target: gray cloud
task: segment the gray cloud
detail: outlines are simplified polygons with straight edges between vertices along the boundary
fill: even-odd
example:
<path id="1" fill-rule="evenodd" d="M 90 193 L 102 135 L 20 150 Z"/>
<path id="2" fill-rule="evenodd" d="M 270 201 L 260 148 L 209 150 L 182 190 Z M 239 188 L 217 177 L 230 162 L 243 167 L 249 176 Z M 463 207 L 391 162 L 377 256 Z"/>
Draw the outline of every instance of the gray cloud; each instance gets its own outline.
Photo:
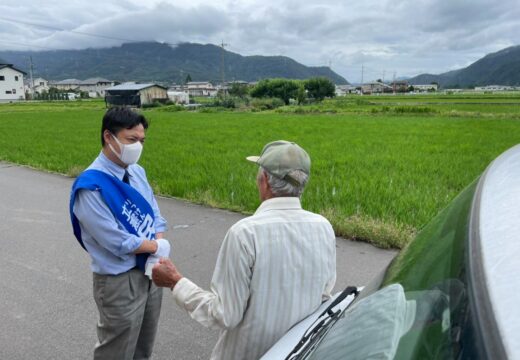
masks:
<path id="1" fill-rule="evenodd" d="M 0 47 L 4 49 L 24 49 L 28 46 L 52 48 L 81 48 L 119 45 L 122 41 L 75 34 L 71 30 L 133 40 L 155 40 L 173 43 L 186 41 L 217 44 L 222 40 L 229 44 L 229 50 L 246 55 L 287 55 L 307 65 L 326 65 L 331 61 L 333 69 L 352 81 L 360 81 L 361 65 L 365 69 L 364 80 L 393 76 L 414 75 L 421 72 L 438 73 L 467 65 L 488 53 L 517 43 L 516 34 L 520 33 L 520 7 L 517 0 L 450 0 L 371 0 L 343 2 L 328 0 L 307 4 L 294 0 L 279 2 L 272 0 L 226 1 L 209 5 L 201 0 L 153 1 L 143 3 L 135 0 L 46 1 L 45 6 L 36 7 L 31 0 L 4 0 L 0 6 L 0 17 L 48 25 L 68 30 L 61 31 L 8 22 L 0 19 Z"/>

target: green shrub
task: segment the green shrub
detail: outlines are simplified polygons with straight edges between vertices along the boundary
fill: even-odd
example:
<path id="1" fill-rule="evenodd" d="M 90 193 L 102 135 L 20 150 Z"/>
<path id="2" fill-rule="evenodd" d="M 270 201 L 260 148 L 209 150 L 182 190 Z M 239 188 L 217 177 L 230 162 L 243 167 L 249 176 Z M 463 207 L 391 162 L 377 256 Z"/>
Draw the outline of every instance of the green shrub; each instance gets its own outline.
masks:
<path id="1" fill-rule="evenodd" d="M 254 109 L 262 111 L 265 110 L 271 110 L 275 109 L 284 105 L 284 101 L 278 98 L 259 98 L 251 100 L 251 105 Z"/>
<path id="2" fill-rule="evenodd" d="M 173 112 L 184 111 L 186 110 L 184 106 L 175 104 L 173 105 L 169 105 L 163 106 L 158 108 L 157 111 L 168 112 Z"/>
<path id="3" fill-rule="evenodd" d="M 216 107 L 200 107 L 198 110 L 199 113 L 215 113 L 219 112 L 219 109 Z"/>
<path id="4" fill-rule="evenodd" d="M 407 106 L 397 106 L 392 110 L 396 113 L 433 113 L 437 112 L 436 110 L 430 107 Z"/>
<path id="5" fill-rule="evenodd" d="M 228 108 L 233 109 L 231 108 L 236 108 L 236 103 L 235 98 L 231 97 L 217 97 L 213 102 L 213 106 L 218 107 Z"/>
<path id="6" fill-rule="evenodd" d="M 143 109 L 154 108 L 164 106 L 159 102 L 155 101 L 152 103 L 146 104 L 142 104 L 141 107 Z"/>
<path id="7" fill-rule="evenodd" d="M 360 99 L 356 99 L 355 101 L 356 105 L 369 105 L 372 103 L 366 100 Z"/>

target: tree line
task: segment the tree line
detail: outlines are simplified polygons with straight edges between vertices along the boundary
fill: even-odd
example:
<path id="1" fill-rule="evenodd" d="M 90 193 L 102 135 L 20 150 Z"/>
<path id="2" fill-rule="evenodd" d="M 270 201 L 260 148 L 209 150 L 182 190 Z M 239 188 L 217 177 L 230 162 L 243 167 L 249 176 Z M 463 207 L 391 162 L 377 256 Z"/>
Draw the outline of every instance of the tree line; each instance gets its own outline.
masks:
<path id="1" fill-rule="evenodd" d="M 260 80 L 252 89 L 248 84 L 233 83 L 228 91 L 229 95 L 244 98 L 248 95 L 253 98 L 276 98 L 281 100 L 287 105 L 290 103 L 291 99 L 297 102 L 298 104 L 302 104 L 308 101 L 321 101 L 325 98 L 335 96 L 335 84 L 330 80 L 323 77 L 317 77 L 304 80 L 295 80 L 279 78 Z"/>

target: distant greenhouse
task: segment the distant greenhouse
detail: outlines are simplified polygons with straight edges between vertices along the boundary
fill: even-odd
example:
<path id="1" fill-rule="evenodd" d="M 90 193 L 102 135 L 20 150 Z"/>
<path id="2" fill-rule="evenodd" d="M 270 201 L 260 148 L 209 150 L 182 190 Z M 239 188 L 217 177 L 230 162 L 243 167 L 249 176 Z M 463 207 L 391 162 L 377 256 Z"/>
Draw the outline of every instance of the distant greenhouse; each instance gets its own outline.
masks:
<path id="1" fill-rule="evenodd" d="M 125 83 L 105 89 L 105 101 L 108 106 L 130 106 L 139 107 L 156 102 L 164 102 L 168 100 L 167 88 L 157 84 L 148 83 L 148 84 Z"/>

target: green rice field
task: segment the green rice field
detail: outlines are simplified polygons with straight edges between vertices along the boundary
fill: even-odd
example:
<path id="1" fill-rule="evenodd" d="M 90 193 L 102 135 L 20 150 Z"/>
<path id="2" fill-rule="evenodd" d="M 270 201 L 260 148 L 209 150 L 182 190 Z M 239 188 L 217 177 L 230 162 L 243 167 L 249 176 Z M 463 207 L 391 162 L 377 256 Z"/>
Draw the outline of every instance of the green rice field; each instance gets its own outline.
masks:
<path id="1" fill-rule="evenodd" d="M 151 122 L 140 164 L 144 166 L 156 193 L 186 199 L 190 201 L 251 214 L 259 204 L 255 183 L 256 167 L 245 160 L 246 155 L 258 155 L 264 144 L 270 141 L 282 139 L 295 141 L 308 151 L 312 160 L 311 179 L 302 199 L 305 208 L 325 215 L 330 219 L 338 235 L 371 242 L 382 247 L 400 248 L 454 197 L 483 171 L 497 155 L 520 141 L 520 95 L 477 96 L 422 96 L 357 96 L 328 100 L 319 105 L 289 106 L 270 111 L 254 112 L 243 110 L 232 111 L 168 112 L 161 108 L 145 110 L 144 114 Z M 76 177 L 100 152 L 100 127 L 104 109 L 104 102 L 72 102 L 0 104 L 0 159 Z"/>

